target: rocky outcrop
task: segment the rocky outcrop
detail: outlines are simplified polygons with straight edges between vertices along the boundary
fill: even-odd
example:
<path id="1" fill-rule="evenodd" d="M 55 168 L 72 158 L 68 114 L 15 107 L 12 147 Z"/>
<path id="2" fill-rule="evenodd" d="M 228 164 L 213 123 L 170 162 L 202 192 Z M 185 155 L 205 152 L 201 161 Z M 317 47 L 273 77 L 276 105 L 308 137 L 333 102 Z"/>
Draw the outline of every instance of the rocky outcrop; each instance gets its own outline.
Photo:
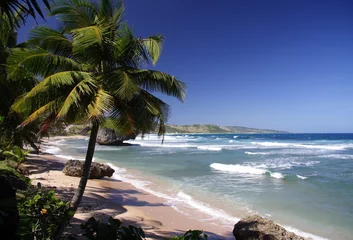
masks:
<path id="1" fill-rule="evenodd" d="M 233 230 L 233 234 L 236 240 L 304 240 L 304 238 L 286 230 L 282 227 L 270 220 L 257 215 L 253 215 L 242 219 L 237 223 L 235 225 Z"/>
<path id="2" fill-rule="evenodd" d="M 90 170 L 89 179 L 98 179 L 102 178 L 106 176 L 111 177 L 115 171 L 114 169 L 113 169 L 109 166 L 105 164 L 95 163 L 97 162 L 92 162 Z M 83 169 L 84 161 L 74 160 L 70 160 L 65 163 L 65 166 L 63 170 L 63 171 L 66 175 L 70 176 L 81 177 L 83 173 Z"/>
<path id="3" fill-rule="evenodd" d="M 97 139 L 97 143 L 101 145 L 119 146 L 123 146 L 130 145 L 122 142 L 128 140 L 132 139 L 135 139 L 136 135 L 135 134 L 131 134 L 126 136 L 118 136 L 113 129 L 105 128 L 100 128 L 98 132 Z"/>

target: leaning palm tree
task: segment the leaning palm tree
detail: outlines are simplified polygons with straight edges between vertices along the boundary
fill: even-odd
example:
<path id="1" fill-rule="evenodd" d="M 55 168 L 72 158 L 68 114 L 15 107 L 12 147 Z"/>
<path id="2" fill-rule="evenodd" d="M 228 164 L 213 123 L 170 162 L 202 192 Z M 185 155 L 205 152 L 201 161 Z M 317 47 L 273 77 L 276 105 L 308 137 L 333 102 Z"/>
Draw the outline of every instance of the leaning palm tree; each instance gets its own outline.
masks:
<path id="1" fill-rule="evenodd" d="M 87 181 L 94 152 L 99 125 L 108 117 L 112 120 L 115 126 L 128 134 L 138 131 L 143 134 L 157 128 L 160 135 L 164 135 L 165 129 L 164 125 L 168 118 L 170 111 L 170 106 L 152 94 L 158 92 L 175 97 L 183 101 L 186 91 L 185 83 L 178 81 L 175 77 L 163 72 L 152 70 L 142 69 L 150 64 L 155 64 L 160 56 L 163 39 L 161 35 L 152 36 L 148 38 L 135 38 L 123 19 L 124 11 L 123 3 L 119 1 L 102 0 L 98 6 L 86 0 L 59 1 L 52 8 L 52 12 L 62 23 L 61 30 L 55 30 L 45 27 L 39 27 L 31 32 L 27 49 L 14 49 L 7 62 L 7 66 L 10 76 L 14 79 L 20 78 L 28 73 L 41 77 L 41 81 L 28 93 L 17 100 L 13 106 L 14 111 L 30 115 L 20 126 L 24 126 L 36 120 L 41 119 L 41 132 L 45 132 L 55 122 L 64 120 L 69 123 L 87 121 L 92 125 L 83 172 L 79 185 L 70 205 L 73 211 L 76 210 L 82 198 Z"/>

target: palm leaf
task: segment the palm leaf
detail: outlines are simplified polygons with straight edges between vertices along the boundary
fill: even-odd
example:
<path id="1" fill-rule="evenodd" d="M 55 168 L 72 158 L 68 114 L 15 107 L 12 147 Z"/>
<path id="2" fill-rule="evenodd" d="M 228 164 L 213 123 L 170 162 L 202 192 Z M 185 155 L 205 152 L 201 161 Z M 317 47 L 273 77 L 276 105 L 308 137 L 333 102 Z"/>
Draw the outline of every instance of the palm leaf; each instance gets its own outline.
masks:
<path id="1" fill-rule="evenodd" d="M 7 66 L 9 74 L 9 77 L 15 80 L 24 76 L 28 71 L 35 75 L 40 76 L 46 77 L 59 69 L 74 70 L 83 70 L 83 65 L 70 58 L 65 57 L 56 55 L 53 54 L 40 48 L 32 49 L 26 49 L 16 48 L 11 51 L 11 55 L 9 57 L 7 61 Z"/>
<path id="2" fill-rule="evenodd" d="M 36 120 L 41 117 L 43 117 L 44 114 L 48 112 L 53 111 L 53 109 L 57 104 L 57 102 L 58 101 L 54 100 L 50 102 L 41 107 L 35 111 L 20 124 L 20 127 L 23 127 Z"/>
<path id="3" fill-rule="evenodd" d="M 95 91 L 97 87 L 95 84 L 94 80 L 90 78 L 86 78 L 77 84 L 68 95 L 63 103 L 61 108 L 56 117 L 57 119 L 64 118 L 70 110 L 71 106 L 80 107 L 80 100 L 88 95 L 93 94 Z"/>
<path id="4" fill-rule="evenodd" d="M 155 35 L 157 36 L 152 36 L 146 39 L 143 39 L 143 43 L 149 55 L 152 60 L 152 63 L 155 65 L 157 62 L 160 56 L 162 48 L 162 46 L 164 38 L 162 35 Z"/>
<path id="5" fill-rule="evenodd" d="M 113 97 L 110 95 L 105 91 L 103 89 L 99 89 L 96 94 L 94 99 L 87 109 L 88 117 L 89 120 L 97 120 L 101 121 L 104 117 L 105 113 L 110 111 L 112 106 L 113 101 Z"/>
<path id="6" fill-rule="evenodd" d="M 172 96 L 177 98 L 181 101 L 183 101 L 186 95 L 186 84 L 176 79 L 175 77 L 163 72 L 151 70 L 135 69 L 129 69 L 129 73 L 135 80 L 136 78 L 136 83 L 144 89 L 148 91 L 152 91 L 153 92 L 157 91 L 167 95 Z"/>
<path id="7" fill-rule="evenodd" d="M 28 44 L 34 46 L 40 46 L 41 48 L 46 50 L 54 54 L 59 54 L 63 56 L 70 57 L 72 54 L 72 43 L 63 33 L 44 26 L 33 29 L 33 30 L 30 31 Z"/>

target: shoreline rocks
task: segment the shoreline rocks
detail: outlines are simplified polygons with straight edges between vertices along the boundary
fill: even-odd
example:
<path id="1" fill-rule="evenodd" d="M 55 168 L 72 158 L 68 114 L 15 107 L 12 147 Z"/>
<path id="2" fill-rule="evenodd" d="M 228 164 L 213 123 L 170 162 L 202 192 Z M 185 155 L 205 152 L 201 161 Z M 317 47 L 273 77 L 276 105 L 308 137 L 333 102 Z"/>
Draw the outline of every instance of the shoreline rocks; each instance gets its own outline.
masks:
<path id="1" fill-rule="evenodd" d="M 111 177 L 115 171 L 115 170 L 110 167 L 109 165 L 93 162 L 92 162 L 90 170 L 89 179 L 98 179 L 102 178 L 106 176 Z M 70 160 L 65 163 L 65 168 L 64 166 L 63 172 L 65 175 L 77 177 L 81 177 L 83 173 L 83 169 L 84 161 L 74 160 Z"/>
<path id="2" fill-rule="evenodd" d="M 120 136 L 115 133 L 114 129 L 106 128 L 100 128 L 98 131 L 97 139 L 97 143 L 100 145 L 117 146 L 129 146 L 132 144 L 124 143 L 122 142 L 128 140 L 132 139 L 135 139 L 136 135 L 135 134 L 131 134 L 126 136 Z"/>
<path id="3" fill-rule="evenodd" d="M 252 215 L 254 216 L 249 216 L 242 219 L 234 225 L 233 234 L 236 240 L 306 240 L 302 237 L 298 236 L 293 233 L 288 231 L 271 220 L 262 217 L 258 215 Z"/>

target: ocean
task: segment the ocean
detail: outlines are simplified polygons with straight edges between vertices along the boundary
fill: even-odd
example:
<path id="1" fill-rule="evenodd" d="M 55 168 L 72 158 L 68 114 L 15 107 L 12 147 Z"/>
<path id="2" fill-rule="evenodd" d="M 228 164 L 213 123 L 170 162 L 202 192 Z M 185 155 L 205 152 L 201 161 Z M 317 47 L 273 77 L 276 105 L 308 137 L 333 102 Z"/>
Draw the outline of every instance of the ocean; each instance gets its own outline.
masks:
<path id="1" fill-rule="evenodd" d="M 251 214 L 258 214 L 271 219 L 290 230 L 303 236 L 315 239 L 353 239 L 353 134 L 188 134 L 167 134 L 163 143 L 157 135 L 148 135 L 127 142 L 134 145 L 129 147 L 96 146 L 94 161 L 109 163 L 116 171 L 113 177 L 130 183 L 141 189 L 164 198 L 166 204 L 191 217 L 198 217 L 197 212 L 203 212 L 207 216 L 204 220 L 217 224 L 228 225 L 231 231 L 233 226 L 241 217 Z M 86 139 L 64 139 L 56 141 L 54 146 L 47 148 L 46 151 L 67 159 L 84 159 L 88 142 Z"/>

